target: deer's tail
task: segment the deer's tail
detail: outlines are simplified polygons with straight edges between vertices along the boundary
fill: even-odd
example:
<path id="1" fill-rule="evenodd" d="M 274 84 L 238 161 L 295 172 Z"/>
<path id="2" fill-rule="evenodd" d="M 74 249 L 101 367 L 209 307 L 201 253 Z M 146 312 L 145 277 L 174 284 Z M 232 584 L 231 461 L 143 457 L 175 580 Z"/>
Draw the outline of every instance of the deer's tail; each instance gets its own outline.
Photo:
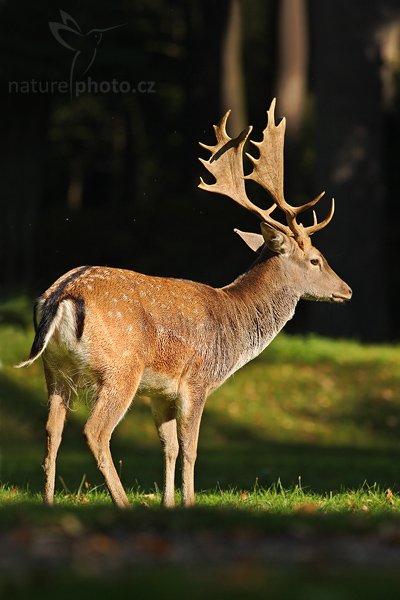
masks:
<path id="1" fill-rule="evenodd" d="M 40 299 L 34 304 L 34 314 L 35 336 L 28 359 L 14 366 L 20 368 L 30 366 L 43 353 L 55 330 L 59 319 L 57 318 L 60 306 L 60 303 L 56 302 L 47 302 Z"/>
<path id="2" fill-rule="evenodd" d="M 56 329 L 60 326 L 72 335 L 75 341 L 79 341 L 82 335 L 83 331 L 85 316 L 85 305 L 83 299 L 73 297 L 69 295 L 62 298 L 49 296 L 46 300 L 42 299 L 35 303 L 34 313 L 35 336 L 28 359 L 16 365 L 16 369 L 29 366 L 41 356 L 45 350 Z M 64 328 L 63 325 L 68 325 Z"/>

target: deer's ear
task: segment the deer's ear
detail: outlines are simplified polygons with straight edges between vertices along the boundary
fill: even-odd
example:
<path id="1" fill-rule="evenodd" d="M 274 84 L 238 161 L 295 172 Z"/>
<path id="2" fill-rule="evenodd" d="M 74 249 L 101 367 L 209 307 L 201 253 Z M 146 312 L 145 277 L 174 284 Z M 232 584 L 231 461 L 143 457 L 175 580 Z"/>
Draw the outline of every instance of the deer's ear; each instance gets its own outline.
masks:
<path id="1" fill-rule="evenodd" d="M 238 234 L 252 251 L 259 253 L 264 245 L 264 236 L 256 233 L 244 232 L 234 228 L 234 232 Z"/>
<path id="2" fill-rule="evenodd" d="M 289 238 L 285 234 L 281 232 L 264 222 L 262 222 L 261 225 L 262 236 L 265 243 L 270 250 L 278 254 L 285 254 L 289 252 L 290 246 Z"/>

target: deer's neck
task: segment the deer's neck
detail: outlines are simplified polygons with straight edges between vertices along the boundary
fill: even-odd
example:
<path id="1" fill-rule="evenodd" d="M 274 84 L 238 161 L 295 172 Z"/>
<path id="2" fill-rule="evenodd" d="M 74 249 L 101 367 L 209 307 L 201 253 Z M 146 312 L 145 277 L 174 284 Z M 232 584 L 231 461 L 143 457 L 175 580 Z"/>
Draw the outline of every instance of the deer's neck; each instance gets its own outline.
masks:
<path id="1" fill-rule="evenodd" d="M 257 263 L 245 273 L 239 277 L 231 284 L 222 289 L 228 298 L 227 305 L 227 317 L 231 324 L 231 334 L 235 336 L 237 341 L 233 372 L 259 354 L 275 337 L 293 315 L 300 296 L 293 285 L 280 257 L 274 256 Z"/>

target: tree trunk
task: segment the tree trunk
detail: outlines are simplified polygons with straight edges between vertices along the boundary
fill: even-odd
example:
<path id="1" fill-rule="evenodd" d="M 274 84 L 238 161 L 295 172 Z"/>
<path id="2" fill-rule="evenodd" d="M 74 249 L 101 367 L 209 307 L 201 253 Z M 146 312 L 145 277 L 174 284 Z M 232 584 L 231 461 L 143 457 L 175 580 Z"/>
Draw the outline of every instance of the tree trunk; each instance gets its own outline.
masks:
<path id="1" fill-rule="evenodd" d="M 285 188 L 287 197 L 292 198 L 298 196 L 301 190 L 299 185 L 298 176 L 301 155 L 302 129 L 306 101 L 308 68 L 308 25 L 305 4 L 305 0 L 281 0 L 278 21 L 278 73 L 276 87 L 276 94 L 278 102 L 278 114 L 286 115 L 287 121 L 285 140 Z"/>
<path id="2" fill-rule="evenodd" d="M 242 26 L 241 22 L 242 18 L 242 7 L 241 0 L 231 0 L 228 15 L 221 53 L 222 69 L 221 73 L 222 77 L 221 88 L 222 112 L 225 113 L 228 109 L 232 109 L 229 121 L 229 131 L 231 136 L 237 136 L 247 125 L 247 112 L 245 106 L 245 99 L 242 62 Z"/>

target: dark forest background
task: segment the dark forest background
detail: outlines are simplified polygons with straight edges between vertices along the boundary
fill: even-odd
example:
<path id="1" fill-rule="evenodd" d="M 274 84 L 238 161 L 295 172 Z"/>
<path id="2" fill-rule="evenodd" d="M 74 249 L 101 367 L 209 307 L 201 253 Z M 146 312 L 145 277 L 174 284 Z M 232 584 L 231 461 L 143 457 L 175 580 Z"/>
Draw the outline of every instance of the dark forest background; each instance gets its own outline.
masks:
<path id="1" fill-rule="evenodd" d="M 170 0 L 152 0 L 65 2 L 59 7 L 47 1 L 0 0 L 1 93 L 0 180 L 0 248 L 1 298 L 27 292 L 33 298 L 66 270 L 81 264 L 100 264 L 123 267 L 158 275 L 183 277 L 224 286 L 250 264 L 254 257 L 232 231 L 233 227 L 258 231 L 258 221 L 227 199 L 197 190 L 199 175 L 206 176 L 196 157 L 204 155 L 197 142 L 213 143 L 212 126 L 231 107 L 230 134 L 236 134 L 247 124 L 254 125 L 253 139 L 259 139 L 266 122 L 266 110 L 273 96 L 278 96 L 277 114 L 288 116 L 285 184 L 287 200 L 301 203 L 325 189 L 328 194 L 318 207 L 319 219 L 325 217 L 332 195 L 336 200 L 336 215 L 329 227 L 314 239 L 335 270 L 354 288 L 354 299 L 344 308 L 303 303 L 289 329 L 371 340 L 400 340 L 399 286 L 400 162 L 400 6 L 397 0 Z M 129 82 L 137 92 L 93 92 L 77 95 L 49 92 L 48 83 L 68 81 L 75 51 L 55 40 L 48 23 L 63 21 L 59 8 L 76 21 L 67 25 L 81 28 L 81 51 L 75 73 L 77 80 L 100 82 Z M 122 26 L 104 33 L 100 43 L 91 30 L 108 28 Z M 266 202 L 259 190 L 248 188 L 256 202 Z M 97 47 L 97 52 L 87 74 L 86 67 Z"/>

